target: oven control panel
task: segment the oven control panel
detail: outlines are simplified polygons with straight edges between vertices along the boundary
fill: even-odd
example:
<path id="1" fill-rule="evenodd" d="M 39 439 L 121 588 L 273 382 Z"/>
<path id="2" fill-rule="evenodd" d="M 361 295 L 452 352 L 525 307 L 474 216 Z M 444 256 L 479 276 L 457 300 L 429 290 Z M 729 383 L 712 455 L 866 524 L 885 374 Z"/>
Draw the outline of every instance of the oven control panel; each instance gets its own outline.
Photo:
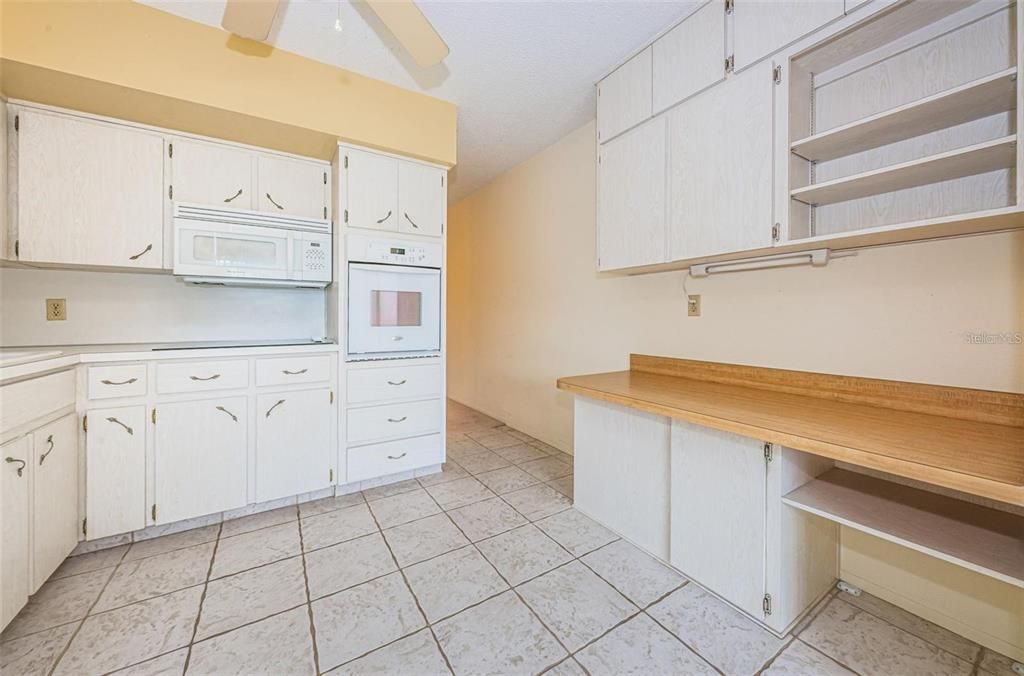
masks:
<path id="1" fill-rule="evenodd" d="M 435 268 L 442 268 L 442 245 L 438 242 L 424 242 L 386 238 L 369 237 L 361 235 L 348 235 L 347 240 L 347 259 L 351 262 L 377 263 Z"/>

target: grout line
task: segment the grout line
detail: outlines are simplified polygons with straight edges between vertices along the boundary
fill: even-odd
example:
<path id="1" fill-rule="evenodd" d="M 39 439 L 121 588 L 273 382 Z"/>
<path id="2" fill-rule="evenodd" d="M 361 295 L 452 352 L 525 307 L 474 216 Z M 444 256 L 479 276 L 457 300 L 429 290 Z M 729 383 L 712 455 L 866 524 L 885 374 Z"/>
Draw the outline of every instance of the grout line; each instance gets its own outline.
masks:
<path id="1" fill-rule="evenodd" d="M 786 649 L 787 649 L 797 640 L 795 636 L 789 635 L 789 640 L 784 642 L 780 648 L 765 662 L 761 666 L 755 673 L 754 676 L 762 676 L 763 673 L 772 666 L 772 665 Z"/>
<path id="2" fill-rule="evenodd" d="M 702 661 L 709 665 L 714 671 L 725 676 L 724 672 L 711 662 L 692 646 L 681 638 L 658 620 L 645 609 L 643 612 L 647 617 L 681 643 Z"/>
<path id="3" fill-rule="evenodd" d="M 212 575 L 212 571 L 218 548 L 220 543 L 220 539 L 223 529 L 223 520 L 218 529 L 217 539 L 214 542 L 214 548 L 211 555 L 205 580 L 203 584 L 203 589 L 193 626 L 193 630 L 192 635 L 188 643 L 188 649 L 184 665 L 183 672 L 187 672 L 191 659 L 193 647 L 201 619 L 203 606 L 205 602 L 208 590 L 208 585 Z"/>
<path id="4" fill-rule="evenodd" d="M 314 668 L 317 674 L 321 674 L 320 663 L 314 618 L 312 607 L 312 599 L 309 584 L 309 580 L 303 536 L 303 532 L 301 520 L 299 520 L 298 527 L 300 551 L 304 586 L 306 597 L 306 601 L 305 605 L 307 610 Z"/>
<path id="5" fill-rule="evenodd" d="M 861 674 L 857 671 L 813 645 L 797 637 L 794 640 L 798 642 L 821 655 L 830 661 L 833 662 L 855 674 Z"/>

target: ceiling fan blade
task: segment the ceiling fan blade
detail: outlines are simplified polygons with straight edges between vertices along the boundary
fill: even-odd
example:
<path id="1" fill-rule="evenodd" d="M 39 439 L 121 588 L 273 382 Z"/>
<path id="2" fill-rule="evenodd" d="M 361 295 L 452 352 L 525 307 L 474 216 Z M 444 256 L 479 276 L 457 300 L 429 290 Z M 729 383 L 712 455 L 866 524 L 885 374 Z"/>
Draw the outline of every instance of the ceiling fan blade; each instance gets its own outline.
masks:
<path id="1" fill-rule="evenodd" d="M 369 6 L 418 64 L 422 67 L 429 67 L 441 62 L 449 53 L 449 48 L 415 3 L 411 0 L 366 0 Z"/>
<path id="2" fill-rule="evenodd" d="M 258 41 L 265 41 L 269 37 L 279 6 L 279 0 L 227 0 L 221 26 L 228 31 L 236 35 Z"/>

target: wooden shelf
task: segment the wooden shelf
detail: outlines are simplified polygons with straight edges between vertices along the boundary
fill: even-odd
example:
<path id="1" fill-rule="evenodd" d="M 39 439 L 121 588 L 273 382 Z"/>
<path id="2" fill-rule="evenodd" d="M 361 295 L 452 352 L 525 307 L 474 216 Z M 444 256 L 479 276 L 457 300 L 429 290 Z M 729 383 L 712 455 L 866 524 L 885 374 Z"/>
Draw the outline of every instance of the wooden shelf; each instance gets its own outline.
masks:
<path id="1" fill-rule="evenodd" d="M 1016 166 L 1016 136 L 1012 135 L 919 159 L 808 186 L 791 191 L 791 198 L 815 206 L 840 202 L 987 172 Z"/>
<path id="2" fill-rule="evenodd" d="M 1001 580 L 1019 587 L 1024 587 L 1024 517 L 845 470 L 832 469 L 783 497 L 783 502 L 793 507 Z"/>
<path id="3" fill-rule="evenodd" d="M 963 85 L 791 143 L 792 152 L 808 161 L 827 160 L 873 148 L 1003 112 L 1015 110 L 1016 104 L 1016 68 L 1010 68 Z"/>

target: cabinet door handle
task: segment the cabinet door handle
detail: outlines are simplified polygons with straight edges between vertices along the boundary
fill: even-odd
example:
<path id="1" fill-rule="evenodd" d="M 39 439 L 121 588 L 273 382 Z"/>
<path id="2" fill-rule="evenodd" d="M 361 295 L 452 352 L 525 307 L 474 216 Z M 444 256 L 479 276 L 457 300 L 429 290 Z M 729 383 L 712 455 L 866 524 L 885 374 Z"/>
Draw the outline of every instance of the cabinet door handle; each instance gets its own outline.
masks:
<path id="1" fill-rule="evenodd" d="M 402 453 L 396 456 L 389 455 L 386 457 L 390 460 L 395 460 L 400 459 L 406 456 L 408 452 L 402 452 Z"/>
<path id="2" fill-rule="evenodd" d="M 391 418 L 387 418 L 388 422 L 395 423 L 399 423 L 405 421 L 407 418 L 407 416 L 401 416 L 403 417 L 397 419 Z"/>
<path id="3" fill-rule="evenodd" d="M 232 420 L 237 423 L 239 418 L 222 406 L 216 406 L 215 408 L 231 417 Z"/>
<path id="4" fill-rule="evenodd" d="M 286 369 L 282 370 L 282 373 L 286 375 L 300 375 L 306 373 L 308 370 L 308 368 L 304 368 L 297 371 L 290 371 Z"/>
<path id="5" fill-rule="evenodd" d="M 280 210 L 284 210 L 284 207 L 275 201 L 270 194 L 271 193 L 267 193 L 265 194 L 268 200 L 276 207 Z"/>
<path id="6" fill-rule="evenodd" d="M 265 417 L 269 418 L 272 411 L 279 406 L 284 403 L 286 402 L 283 398 L 282 400 L 278 400 L 275 404 L 268 409 L 265 415 Z"/>
<path id="7" fill-rule="evenodd" d="M 137 254 L 133 255 L 128 258 L 131 260 L 136 260 L 145 254 L 152 250 L 153 246 L 152 244 L 148 244 L 143 251 Z"/>
<path id="8" fill-rule="evenodd" d="M 407 212 L 405 212 L 404 215 L 405 218 L 414 228 L 419 229 L 419 227 L 409 216 Z"/>
<path id="9" fill-rule="evenodd" d="M 10 457 L 5 458 L 5 463 L 20 463 L 20 466 L 16 470 L 19 477 L 23 475 L 24 468 L 25 468 L 27 463 L 23 460 Z"/>
<path id="10" fill-rule="evenodd" d="M 134 433 L 132 428 L 119 420 L 115 417 L 109 417 L 105 419 L 109 422 L 119 425 L 125 429 L 129 435 L 133 435 Z"/>
<path id="11" fill-rule="evenodd" d="M 381 224 L 388 220 L 391 216 L 393 211 L 389 210 L 385 216 L 375 222 L 378 224 Z"/>
<path id="12" fill-rule="evenodd" d="M 47 437 L 46 441 L 49 446 L 48 447 L 47 451 L 40 456 L 39 464 L 42 466 L 47 456 L 53 451 L 55 446 L 53 440 L 53 436 L 52 434 Z"/>
<path id="13" fill-rule="evenodd" d="M 407 382 L 407 378 L 397 382 L 388 380 L 387 383 L 390 385 L 395 386 L 399 386 L 403 385 Z"/>
<path id="14" fill-rule="evenodd" d="M 220 374 L 213 374 L 212 376 L 206 377 L 201 377 L 193 375 L 190 376 L 190 379 L 194 381 L 212 381 L 218 379 L 220 376 Z"/>
<path id="15" fill-rule="evenodd" d="M 134 377 L 127 380 L 121 381 L 114 381 L 107 379 L 101 380 L 101 383 L 107 385 L 115 385 L 115 386 L 131 384 L 136 382 L 137 378 Z"/>
<path id="16" fill-rule="evenodd" d="M 392 341 L 398 342 L 404 340 L 404 337 L 399 335 L 394 335 L 396 336 L 392 336 Z"/>
<path id="17" fill-rule="evenodd" d="M 242 189 L 238 189 L 236 193 L 232 196 L 223 200 L 223 202 L 228 203 L 229 203 L 236 199 L 243 194 L 243 190 Z"/>

